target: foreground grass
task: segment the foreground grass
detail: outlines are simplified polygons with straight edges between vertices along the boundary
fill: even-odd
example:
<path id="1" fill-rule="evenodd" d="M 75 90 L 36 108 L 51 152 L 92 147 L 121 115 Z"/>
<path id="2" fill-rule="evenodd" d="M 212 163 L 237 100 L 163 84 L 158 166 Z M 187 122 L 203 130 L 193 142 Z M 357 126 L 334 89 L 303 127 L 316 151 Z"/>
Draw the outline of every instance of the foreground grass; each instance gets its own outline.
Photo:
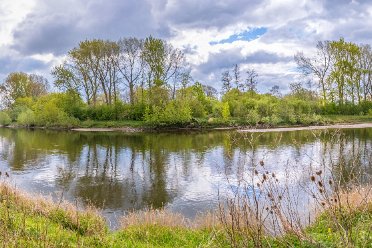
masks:
<path id="1" fill-rule="evenodd" d="M 125 219 L 122 229 L 117 231 L 109 231 L 103 218 L 93 209 L 88 209 L 84 211 L 77 211 L 75 207 L 69 204 L 57 204 L 42 198 L 32 198 L 3 183 L 0 186 L 0 243 L 5 247 L 231 247 L 229 240 L 222 227 L 217 224 L 213 227 L 205 225 L 195 226 L 186 226 L 180 216 L 173 217 L 169 214 L 155 211 L 146 214 L 144 213 L 134 214 Z M 325 212 L 309 227 L 305 231 L 305 235 L 310 239 L 304 240 L 290 234 L 280 237 L 265 237 L 262 244 L 263 247 L 342 247 L 342 237 L 332 221 L 329 214 Z M 372 203 L 362 208 L 356 208 L 346 216 L 351 228 L 360 230 L 355 238 L 356 242 L 353 247 L 372 247 Z"/>

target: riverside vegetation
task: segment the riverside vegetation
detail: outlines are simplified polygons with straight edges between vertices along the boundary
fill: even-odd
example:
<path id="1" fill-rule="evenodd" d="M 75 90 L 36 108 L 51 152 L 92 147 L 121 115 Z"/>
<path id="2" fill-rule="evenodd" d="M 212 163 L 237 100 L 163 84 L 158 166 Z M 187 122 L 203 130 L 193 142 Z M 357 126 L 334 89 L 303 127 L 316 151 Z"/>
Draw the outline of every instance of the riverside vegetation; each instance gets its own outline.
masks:
<path id="1" fill-rule="evenodd" d="M 122 126 L 143 127 L 159 127 L 163 126 L 182 127 L 233 126 L 245 125 L 254 126 L 301 125 L 320 124 L 328 122 L 370 121 L 372 114 L 372 52 L 369 45 L 358 45 L 341 39 L 337 41 L 322 41 L 317 44 L 317 52 L 310 57 L 298 52 L 294 57 L 299 70 L 310 83 L 293 82 L 287 95 L 282 95 L 278 86 L 274 85 L 268 93 L 258 93 L 257 87 L 260 83 L 259 76 L 253 69 L 241 70 L 239 64 L 221 74 L 222 92 L 218 93 L 216 89 L 193 80 L 190 75 L 190 66 L 186 63 L 184 53 L 163 40 L 149 37 L 145 39 L 127 38 L 118 41 L 92 40 L 83 41 L 76 47 L 69 51 L 64 62 L 52 69 L 54 80 L 53 92 L 47 90 L 51 88 L 44 76 L 16 72 L 10 73 L 0 87 L 0 104 L 4 108 L 0 115 L 0 125 L 10 125 L 52 127 L 118 127 Z"/>

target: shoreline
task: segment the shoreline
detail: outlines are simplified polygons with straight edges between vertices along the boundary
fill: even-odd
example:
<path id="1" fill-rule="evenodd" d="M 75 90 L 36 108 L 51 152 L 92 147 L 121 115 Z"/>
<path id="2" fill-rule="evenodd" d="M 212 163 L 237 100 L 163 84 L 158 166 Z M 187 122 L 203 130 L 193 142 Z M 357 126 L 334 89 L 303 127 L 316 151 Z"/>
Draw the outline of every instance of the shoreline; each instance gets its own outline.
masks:
<path id="1" fill-rule="evenodd" d="M 182 132 L 205 131 L 236 131 L 240 133 L 257 133 L 280 132 L 311 130 L 336 129 L 368 128 L 372 128 L 372 122 L 356 123 L 349 123 L 339 123 L 328 125 L 319 125 L 303 126 L 299 125 L 270 127 L 254 126 L 250 127 L 244 126 L 236 126 L 214 127 L 146 127 L 131 127 L 127 126 L 119 127 L 94 127 L 90 128 L 80 127 L 67 128 L 59 127 L 28 127 L 13 125 L 8 126 L 4 126 L 0 125 L 0 128 L 23 129 L 32 129 L 49 130 L 62 131 L 85 132 L 118 132 L 129 133 L 152 132 Z"/>
<path id="2" fill-rule="evenodd" d="M 372 128 L 372 123 L 361 123 L 355 124 L 349 123 L 351 124 L 345 123 L 347 124 L 336 124 L 332 125 L 316 126 L 312 126 L 292 127 L 281 127 L 273 128 L 261 129 L 263 128 L 257 129 L 241 129 L 237 130 L 238 132 L 245 133 L 250 133 L 269 132 L 285 132 L 292 131 L 313 130 L 334 129 L 352 129 L 357 128 L 355 129 L 362 128 Z"/>

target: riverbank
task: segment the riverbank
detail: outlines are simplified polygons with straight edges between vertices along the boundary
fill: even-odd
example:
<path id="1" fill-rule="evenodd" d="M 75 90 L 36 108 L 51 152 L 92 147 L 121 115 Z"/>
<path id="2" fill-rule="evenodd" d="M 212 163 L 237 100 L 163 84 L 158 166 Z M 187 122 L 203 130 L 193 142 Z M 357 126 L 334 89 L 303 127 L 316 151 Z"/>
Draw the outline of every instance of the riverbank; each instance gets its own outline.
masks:
<path id="1" fill-rule="evenodd" d="M 227 130 L 238 130 L 241 132 L 267 132 L 288 131 L 305 130 L 326 129 L 333 128 L 337 129 L 350 128 L 368 128 L 372 122 L 372 116 L 359 116 L 337 115 L 336 116 L 328 115 L 326 116 L 322 116 L 323 121 L 317 123 L 303 124 L 292 124 L 288 123 L 273 125 L 264 124 L 248 125 L 243 122 L 235 120 L 224 122 L 212 122 L 210 123 L 206 120 L 188 124 L 189 125 L 177 126 L 149 126 L 143 121 L 83 121 L 77 125 L 67 126 L 56 126 L 40 127 L 38 126 L 26 127 L 27 128 L 61 130 L 68 130 L 80 132 L 124 132 L 128 133 L 143 132 L 179 131 L 201 131 L 218 130 L 222 131 Z M 26 128 L 23 126 L 14 123 L 8 126 L 10 128 Z"/>
<path id="2" fill-rule="evenodd" d="M 135 213 L 123 218 L 121 230 L 111 231 L 107 228 L 104 220 L 96 209 L 89 209 L 82 211 L 77 210 L 73 205 L 66 203 L 56 203 L 41 197 L 30 196 L 3 182 L 0 185 L 0 241 L 4 247 L 231 247 L 232 244 L 228 234 L 216 217 L 209 217 L 209 221 L 205 221 L 198 225 L 191 225 L 180 215 L 155 210 Z M 343 247 L 342 238 L 331 220 L 336 217 L 331 210 L 321 214 L 313 224 L 304 230 L 304 237 L 300 238 L 293 233 L 286 233 L 280 237 L 274 237 L 267 235 L 261 238 L 262 246 L 289 247 Z M 356 206 L 348 215 L 348 221 L 353 225 L 349 228 L 358 228 L 363 235 L 356 237 L 357 247 L 365 247 L 360 245 L 371 244 L 372 238 L 371 230 L 372 210 L 372 201 L 364 199 L 364 204 Z M 354 201 L 346 204 L 352 204 L 357 201 L 354 196 Z M 254 239 L 250 243 L 254 247 Z"/>

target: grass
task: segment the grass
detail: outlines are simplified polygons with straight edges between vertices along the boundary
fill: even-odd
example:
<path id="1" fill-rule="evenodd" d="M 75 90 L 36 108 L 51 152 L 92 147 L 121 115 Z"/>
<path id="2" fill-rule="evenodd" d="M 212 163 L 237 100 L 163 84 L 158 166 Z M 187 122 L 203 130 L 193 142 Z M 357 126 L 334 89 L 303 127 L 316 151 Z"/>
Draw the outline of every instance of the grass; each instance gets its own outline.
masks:
<path id="1" fill-rule="evenodd" d="M 361 123 L 367 123 L 372 122 L 372 116 L 370 115 L 324 115 L 323 117 L 330 121 L 330 122 L 337 123 L 348 123 L 352 124 Z"/>
<path id="2" fill-rule="evenodd" d="M 192 225 L 180 215 L 170 213 L 165 211 L 153 210 L 135 213 L 123 218 L 122 230 L 114 231 L 108 230 L 104 220 L 95 209 L 88 209 L 80 212 L 72 205 L 67 203 L 57 204 L 43 198 L 30 196 L 9 186 L 5 183 L 0 183 L 0 243 L 5 247 L 230 247 L 230 243 L 223 229 L 215 221 L 216 219 L 209 216 L 207 221 L 197 221 L 198 225 Z M 274 237 L 266 236 L 262 247 L 342 247 L 341 237 L 330 218 L 329 214 L 325 210 L 312 225 L 305 230 L 306 235 L 312 238 L 312 242 L 301 240 L 292 234 L 287 234 L 282 237 Z M 370 201 L 365 204 L 354 208 L 347 216 L 352 228 L 360 230 L 355 238 L 356 242 L 354 247 L 372 247 L 371 225 L 372 221 L 372 202 Z"/>

